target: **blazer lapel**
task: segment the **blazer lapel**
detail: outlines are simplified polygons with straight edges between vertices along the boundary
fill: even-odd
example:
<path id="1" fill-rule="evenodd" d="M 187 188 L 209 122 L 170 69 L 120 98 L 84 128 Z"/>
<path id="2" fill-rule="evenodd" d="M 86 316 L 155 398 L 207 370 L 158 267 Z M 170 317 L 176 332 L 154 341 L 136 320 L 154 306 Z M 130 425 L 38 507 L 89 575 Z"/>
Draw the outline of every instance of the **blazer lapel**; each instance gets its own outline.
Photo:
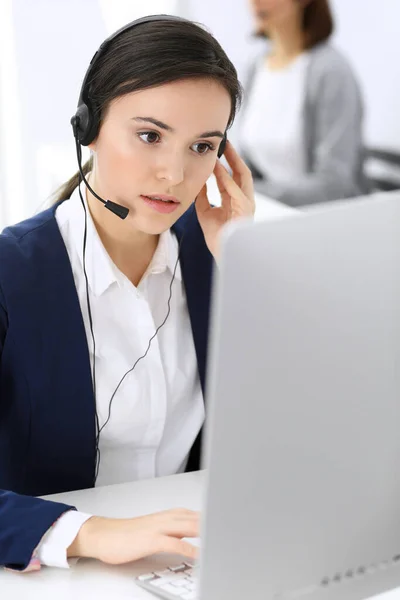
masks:
<path id="1" fill-rule="evenodd" d="M 30 381 L 36 381 L 36 388 L 32 394 L 32 405 L 31 448 L 35 456 L 29 470 L 32 485 L 37 483 L 42 490 L 45 483 L 50 484 L 52 492 L 91 487 L 94 479 L 95 457 L 95 402 L 93 390 L 90 361 L 84 324 L 69 258 L 56 221 L 53 216 L 38 233 L 41 237 L 41 244 L 35 244 L 36 255 L 33 261 L 35 268 L 31 288 L 34 292 L 30 300 L 29 321 L 38 324 L 31 340 L 30 355 L 25 367 L 31 371 L 28 375 Z M 43 379 L 41 373 L 47 374 Z"/>
<path id="2" fill-rule="evenodd" d="M 181 247 L 180 262 L 187 300 L 198 364 L 199 376 L 204 396 L 206 392 L 206 381 L 207 359 L 211 291 L 212 285 L 213 258 L 206 245 L 194 205 L 193 205 L 172 228 L 178 239 L 182 243 Z"/>

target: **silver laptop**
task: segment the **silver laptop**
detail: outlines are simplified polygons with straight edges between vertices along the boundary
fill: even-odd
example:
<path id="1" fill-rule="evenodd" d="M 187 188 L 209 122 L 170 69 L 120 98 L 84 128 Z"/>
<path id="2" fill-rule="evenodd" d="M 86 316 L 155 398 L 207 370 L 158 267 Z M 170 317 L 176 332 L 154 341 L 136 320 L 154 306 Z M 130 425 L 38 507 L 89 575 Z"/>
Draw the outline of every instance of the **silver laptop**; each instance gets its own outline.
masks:
<path id="1" fill-rule="evenodd" d="M 337 590 L 337 598 L 363 597 L 400 584 L 400 571 L 396 560 L 400 553 L 400 194 L 396 193 L 322 208 L 274 222 L 251 224 L 239 228 L 226 238 L 220 275 L 216 290 L 209 386 L 209 424 L 207 446 L 208 483 L 200 574 L 201 600 L 272 598 L 278 594 L 298 594 L 305 591 Z"/>
<path id="2" fill-rule="evenodd" d="M 276 221 L 241 225 L 225 238 L 220 274 L 216 282 L 208 388 L 208 415 L 205 462 L 207 478 L 200 564 L 200 589 L 184 591 L 182 597 L 206 600 L 264 600 L 301 597 L 358 600 L 400 585 L 400 197 L 398 193 L 327 206 Z M 172 599 L 175 574 L 171 574 L 169 592 Z"/>

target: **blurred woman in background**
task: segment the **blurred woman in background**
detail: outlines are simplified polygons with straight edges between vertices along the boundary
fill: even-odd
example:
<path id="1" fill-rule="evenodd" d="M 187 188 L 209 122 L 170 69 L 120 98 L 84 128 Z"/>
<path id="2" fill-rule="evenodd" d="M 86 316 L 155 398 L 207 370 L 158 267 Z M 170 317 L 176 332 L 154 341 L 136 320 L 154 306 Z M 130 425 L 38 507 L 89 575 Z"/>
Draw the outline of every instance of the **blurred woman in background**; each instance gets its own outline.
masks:
<path id="1" fill-rule="evenodd" d="M 362 134 L 363 106 L 359 87 L 349 63 L 329 42 L 333 29 L 333 20 L 328 0 L 250 0 L 256 23 L 256 36 L 268 39 L 268 48 L 251 66 L 245 84 L 246 95 L 239 130 L 239 141 L 243 158 L 253 171 L 256 191 L 292 206 L 299 206 L 362 195 L 368 191 L 368 184 L 363 173 L 363 145 Z"/>

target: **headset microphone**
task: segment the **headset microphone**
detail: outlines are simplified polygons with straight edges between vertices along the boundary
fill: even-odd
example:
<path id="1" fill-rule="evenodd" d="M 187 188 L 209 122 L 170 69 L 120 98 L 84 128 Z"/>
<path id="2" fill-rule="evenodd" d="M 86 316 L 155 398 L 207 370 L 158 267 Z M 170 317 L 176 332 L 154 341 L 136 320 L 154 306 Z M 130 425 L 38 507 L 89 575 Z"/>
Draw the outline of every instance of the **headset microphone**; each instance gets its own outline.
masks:
<path id="1" fill-rule="evenodd" d="M 78 125 L 77 124 L 78 117 L 76 115 L 72 117 L 71 122 L 73 128 L 76 145 L 78 164 L 80 175 L 86 186 L 93 195 L 95 197 L 104 204 L 105 208 L 106 208 L 122 219 L 126 218 L 129 212 L 128 208 L 116 203 L 109 200 L 105 200 L 100 197 L 91 187 L 86 178 L 83 172 L 82 165 L 82 156 L 81 147 L 76 133 Z"/>

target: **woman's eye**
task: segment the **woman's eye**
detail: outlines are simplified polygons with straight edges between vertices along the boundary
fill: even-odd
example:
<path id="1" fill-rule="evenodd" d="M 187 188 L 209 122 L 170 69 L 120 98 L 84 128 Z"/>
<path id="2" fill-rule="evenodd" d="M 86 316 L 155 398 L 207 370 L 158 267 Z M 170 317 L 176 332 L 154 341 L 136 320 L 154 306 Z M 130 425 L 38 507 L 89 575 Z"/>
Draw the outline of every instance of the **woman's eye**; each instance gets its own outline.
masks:
<path id="1" fill-rule="evenodd" d="M 150 145 L 156 143 L 160 138 L 159 134 L 153 131 L 149 131 L 147 132 L 143 132 L 138 134 L 140 139 L 145 142 L 145 143 Z"/>
<path id="2" fill-rule="evenodd" d="M 208 143 L 201 142 L 201 143 L 194 144 L 193 148 L 197 147 L 197 150 L 195 150 L 199 155 L 203 155 L 209 153 L 207 152 L 212 151 L 214 150 L 214 146 L 212 144 Z"/>
<path id="3" fill-rule="evenodd" d="M 148 131 L 144 132 L 138 133 L 138 136 L 142 141 L 148 145 L 153 145 L 159 142 L 161 138 L 160 134 L 154 131 Z M 198 155 L 204 155 L 211 151 L 215 149 L 211 143 L 200 142 L 193 145 L 192 147 Z"/>

